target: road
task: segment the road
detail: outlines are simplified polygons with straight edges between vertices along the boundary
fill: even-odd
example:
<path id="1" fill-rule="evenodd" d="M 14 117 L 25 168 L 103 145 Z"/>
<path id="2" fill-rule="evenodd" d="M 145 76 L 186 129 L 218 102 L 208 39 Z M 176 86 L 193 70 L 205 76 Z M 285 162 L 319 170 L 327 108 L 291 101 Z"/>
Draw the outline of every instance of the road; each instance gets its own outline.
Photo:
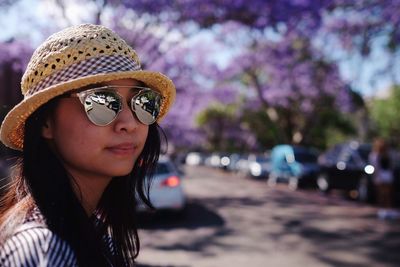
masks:
<path id="1" fill-rule="evenodd" d="M 241 266 L 256 267 L 272 266 L 276 267 L 297 266 L 308 267 L 347 266 L 357 267 L 366 266 L 400 266 L 400 221 L 383 221 L 376 218 L 376 208 L 345 199 L 339 194 L 324 196 L 312 190 L 302 190 L 293 192 L 283 185 L 272 188 L 266 187 L 266 182 L 235 176 L 229 173 L 204 167 L 186 167 L 186 175 L 184 183 L 188 198 L 188 207 L 183 218 L 176 218 L 172 215 L 164 214 L 153 216 L 144 216 L 142 225 L 139 231 L 142 246 L 138 260 L 140 267 L 237 267 Z"/>

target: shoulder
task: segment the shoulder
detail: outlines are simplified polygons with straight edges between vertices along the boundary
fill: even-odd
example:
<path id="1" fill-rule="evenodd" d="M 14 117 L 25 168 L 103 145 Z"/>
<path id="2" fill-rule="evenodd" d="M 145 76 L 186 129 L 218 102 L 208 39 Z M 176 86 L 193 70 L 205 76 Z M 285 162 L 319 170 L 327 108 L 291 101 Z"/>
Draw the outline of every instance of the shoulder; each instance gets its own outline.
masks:
<path id="1" fill-rule="evenodd" d="M 74 253 L 68 244 L 45 226 L 35 225 L 31 225 L 28 223 L 22 225 L 22 227 L 12 236 L 6 240 L 6 241 L 0 249 L 0 266 L 77 266 Z"/>

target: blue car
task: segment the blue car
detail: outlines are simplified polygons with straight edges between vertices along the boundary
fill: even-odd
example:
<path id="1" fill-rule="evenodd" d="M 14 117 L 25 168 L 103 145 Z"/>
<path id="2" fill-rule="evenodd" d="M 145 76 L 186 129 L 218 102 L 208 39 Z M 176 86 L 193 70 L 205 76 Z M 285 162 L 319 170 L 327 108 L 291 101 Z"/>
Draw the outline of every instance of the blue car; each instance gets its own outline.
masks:
<path id="1" fill-rule="evenodd" d="M 315 150 L 306 147 L 289 145 L 284 144 L 282 145 L 278 145 L 273 148 L 271 152 L 271 168 L 268 180 L 268 185 L 273 186 L 277 183 L 280 182 L 288 183 L 290 189 L 296 190 L 299 187 L 304 187 L 309 186 L 316 187 L 316 181 L 320 168 L 317 161 L 318 156 Z"/>

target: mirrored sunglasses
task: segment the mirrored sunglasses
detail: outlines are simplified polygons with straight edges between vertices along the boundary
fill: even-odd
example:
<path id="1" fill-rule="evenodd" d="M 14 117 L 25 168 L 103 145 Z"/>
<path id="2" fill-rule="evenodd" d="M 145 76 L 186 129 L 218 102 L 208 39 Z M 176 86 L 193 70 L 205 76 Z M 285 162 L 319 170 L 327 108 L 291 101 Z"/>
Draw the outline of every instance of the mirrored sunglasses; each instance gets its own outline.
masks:
<path id="1" fill-rule="evenodd" d="M 162 102 L 163 98 L 161 94 L 147 87 L 133 86 L 104 86 L 70 94 L 71 97 L 78 97 L 83 106 L 88 119 L 94 124 L 98 126 L 106 126 L 114 121 L 122 110 L 123 106 L 124 97 L 119 94 L 116 90 L 118 88 L 130 88 L 138 92 L 132 96 L 128 103 L 132 111 L 140 122 L 146 125 L 151 125 L 157 120 Z"/>

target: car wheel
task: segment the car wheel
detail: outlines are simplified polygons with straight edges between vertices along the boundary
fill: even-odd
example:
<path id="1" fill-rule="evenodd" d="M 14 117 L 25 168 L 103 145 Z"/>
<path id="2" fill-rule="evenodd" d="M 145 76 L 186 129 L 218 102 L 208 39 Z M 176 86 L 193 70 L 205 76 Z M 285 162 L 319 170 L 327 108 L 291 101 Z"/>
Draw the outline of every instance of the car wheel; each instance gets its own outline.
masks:
<path id="1" fill-rule="evenodd" d="M 289 189 L 293 190 L 294 191 L 298 189 L 299 185 L 299 178 L 297 177 L 290 177 L 289 180 L 288 185 Z"/>
<path id="2" fill-rule="evenodd" d="M 317 180 L 317 185 L 319 190 L 325 193 L 328 193 L 330 189 L 329 179 L 327 175 L 325 174 L 319 174 Z"/>
<path id="3" fill-rule="evenodd" d="M 365 202 L 369 201 L 370 195 L 370 190 L 369 181 L 367 177 L 362 177 L 359 181 L 357 186 L 358 196 L 358 200 Z"/>

